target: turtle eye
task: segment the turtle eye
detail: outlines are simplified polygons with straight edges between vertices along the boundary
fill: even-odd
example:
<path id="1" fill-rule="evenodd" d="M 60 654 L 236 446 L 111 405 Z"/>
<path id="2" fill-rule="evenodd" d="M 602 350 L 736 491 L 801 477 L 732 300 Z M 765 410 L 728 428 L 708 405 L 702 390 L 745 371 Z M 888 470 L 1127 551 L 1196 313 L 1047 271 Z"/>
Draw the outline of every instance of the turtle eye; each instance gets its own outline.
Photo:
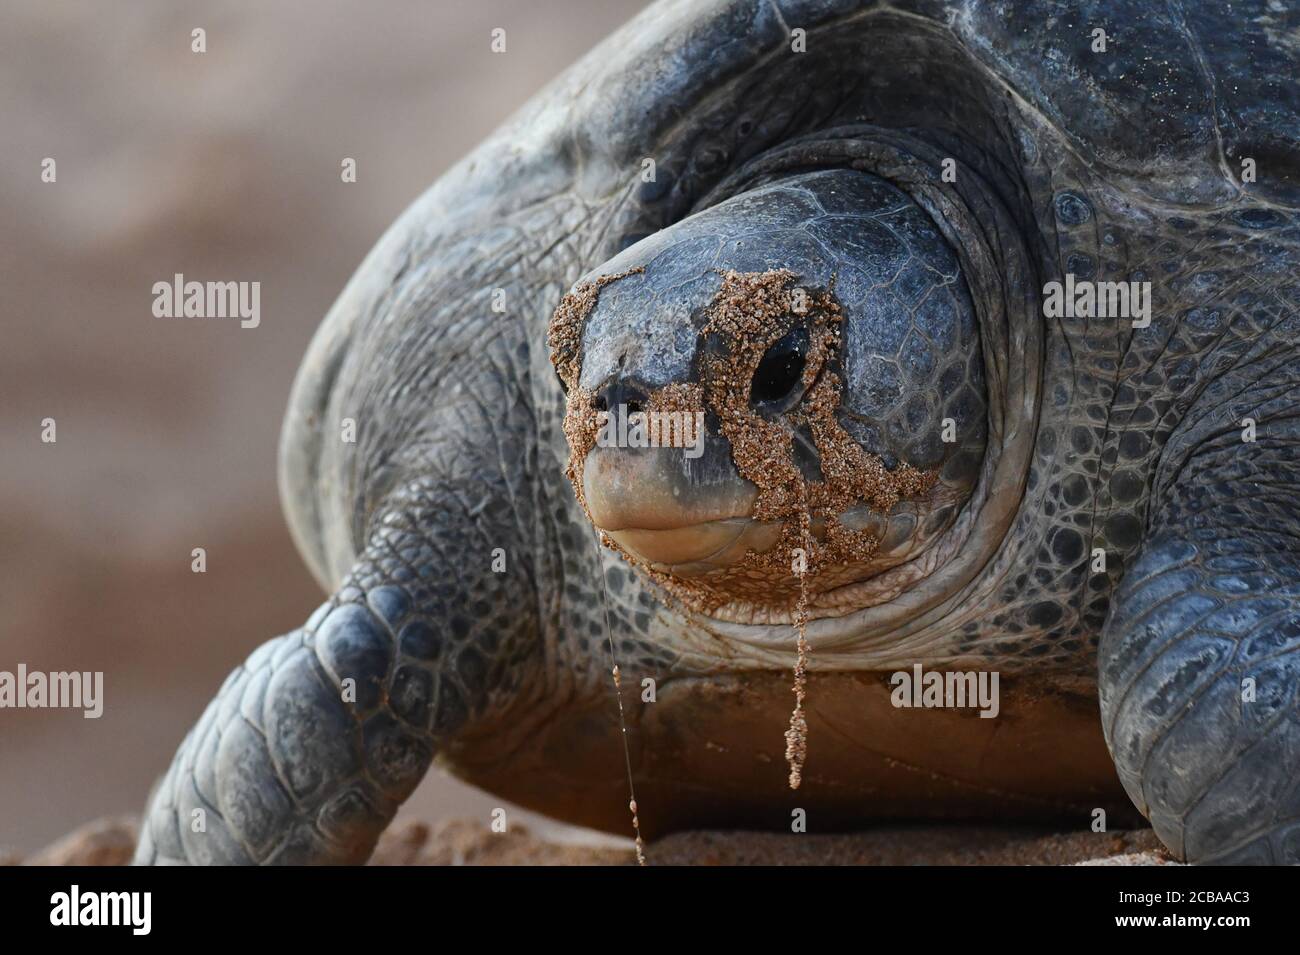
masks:
<path id="1" fill-rule="evenodd" d="M 809 339 L 806 327 L 799 326 L 791 330 L 767 349 L 754 374 L 751 386 L 751 403 L 758 405 L 771 405 L 789 397 L 800 383 L 806 362 Z"/>

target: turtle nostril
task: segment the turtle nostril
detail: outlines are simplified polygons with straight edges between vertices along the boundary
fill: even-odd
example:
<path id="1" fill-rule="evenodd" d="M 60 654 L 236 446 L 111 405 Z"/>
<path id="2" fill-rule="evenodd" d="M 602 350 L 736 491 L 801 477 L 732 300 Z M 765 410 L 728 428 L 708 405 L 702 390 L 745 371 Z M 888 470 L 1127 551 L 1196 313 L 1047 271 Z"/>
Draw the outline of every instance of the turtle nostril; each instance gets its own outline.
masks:
<path id="1" fill-rule="evenodd" d="M 643 411 L 647 398 L 648 390 L 642 387 L 639 383 L 620 376 L 613 376 L 597 389 L 593 401 L 596 411 L 617 411 L 621 406 L 627 415 Z"/>

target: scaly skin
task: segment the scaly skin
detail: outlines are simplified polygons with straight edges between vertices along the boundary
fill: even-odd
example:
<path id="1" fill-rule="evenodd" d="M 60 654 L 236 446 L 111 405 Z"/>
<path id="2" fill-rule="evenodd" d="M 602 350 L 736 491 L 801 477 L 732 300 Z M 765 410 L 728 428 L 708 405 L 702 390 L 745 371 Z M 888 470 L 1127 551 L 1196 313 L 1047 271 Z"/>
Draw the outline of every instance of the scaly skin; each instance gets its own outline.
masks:
<path id="1" fill-rule="evenodd" d="M 1196 403 L 1170 437 L 1155 483 L 1153 530 L 1121 584 L 1101 644 L 1102 713 L 1107 736 L 1125 787 L 1164 841 L 1180 857 L 1233 864 L 1261 863 L 1294 864 L 1300 860 L 1300 781 L 1296 774 L 1300 631 L 1300 504 L 1294 491 L 1300 453 L 1300 419 L 1296 416 L 1293 353 L 1259 344 Z M 1243 454 L 1240 420 L 1247 416 L 1269 423 L 1255 445 Z M 1300 324 L 1293 316 L 1275 327 L 1293 341 Z"/>
<path id="2" fill-rule="evenodd" d="M 813 717 L 819 673 L 831 673 L 808 767 L 815 769 L 819 728 L 835 773 L 888 747 L 892 729 L 851 723 L 853 693 L 871 694 L 872 674 L 917 663 L 994 668 L 1081 718 L 1045 744 L 1091 766 L 1103 726 L 1122 785 L 1176 855 L 1194 860 L 1300 860 L 1295 827 L 1300 738 L 1295 697 L 1300 561 L 1295 367 L 1300 185 L 1294 178 L 1294 18 L 1251 3 L 1223 14 L 1210 5 L 1059 4 L 1054 13 L 972 2 L 834 11 L 819 3 L 730 2 L 653 8 L 570 71 L 419 201 L 380 243 L 328 316 L 302 367 L 287 416 L 281 470 L 286 509 L 300 546 L 332 597 L 323 617 L 260 650 L 232 677 L 184 744 L 149 809 L 139 861 L 360 861 L 435 753 L 465 775 L 558 814 L 616 827 L 625 799 L 604 642 L 605 587 L 641 785 L 673 803 L 664 826 L 717 818 L 789 820 L 778 790 L 704 793 L 706 743 L 730 739 L 728 760 L 760 739 L 727 734 L 777 717 L 786 701 L 763 690 L 793 663 L 788 624 L 745 608 L 688 617 L 611 552 L 596 554 L 592 531 L 564 476 L 563 396 L 548 363 L 545 327 L 564 290 L 638 241 L 749 187 L 763 169 L 857 168 L 895 183 L 945 229 L 978 312 L 996 459 L 1006 470 L 971 506 L 964 547 L 917 585 L 927 602 L 834 607 L 813 623 Z M 923 731 L 890 757 L 952 782 L 952 793 L 912 792 L 885 768 L 867 779 L 809 777 L 806 799 L 862 788 L 859 820 L 899 811 L 867 792 L 904 793 L 913 809 L 931 795 L 942 815 L 1001 800 L 1008 815 L 1108 805 L 1108 784 L 1091 769 L 1052 788 L 988 753 L 969 767 Z M 1110 319 L 1043 319 L 1041 285 L 1065 276 L 1152 282 L 1151 327 Z M 682 711 L 634 706 L 645 675 L 685 699 Z M 1005 725 L 1030 732 L 1047 718 L 1027 703 Z M 414 619 L 434 629 L 424 646 L 401 635 Z M 357 445 L 336 441 L 343 417 L 358 421 Z M 1112 36 L 1108 53 L 1088 49 L 1094 24 Z M 956 158 L 957 182 L 936 181 L 942 158 Z M 807 53 L 790 53 L 791 27 L 807 30 Z M 1256 418 L 1259 441 L 1240 441 L 1241 418 Z M 1258 161 L 1257 181 L 1240 182 L 1242 158 Z M 1245 676 L 1256 679 L 1257 703 L 1240 703 Z M 642 158 L 656 159 L 656 181 L 641 182 Z M 206 808 L 206 833 L 192 832 L 193 808 Z M 345 702 L 339 682 L 351 676 L 359 695 Z M 1107 553 L 1105 572 L 1090 570 L 1094 548 Z M 504 289 L 506 312 L 492 312 L 493 289 Z M 506 551 L 506 572 L 492 570 L 493 549 Z"/>

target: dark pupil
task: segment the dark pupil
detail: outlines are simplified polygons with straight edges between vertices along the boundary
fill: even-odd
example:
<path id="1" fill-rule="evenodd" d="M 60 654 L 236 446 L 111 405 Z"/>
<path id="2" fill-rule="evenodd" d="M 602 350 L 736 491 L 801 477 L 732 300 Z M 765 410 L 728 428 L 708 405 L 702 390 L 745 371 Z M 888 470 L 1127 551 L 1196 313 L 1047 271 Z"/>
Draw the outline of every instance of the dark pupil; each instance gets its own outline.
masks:
<path id="1" fill-rule="evenodd" d="M 751 398 L 755 403 L 774 402 L 786 397 L 800 381 L 805 363 L 808 344 L 808 333 L 805 327 L 796 327 L 771 346 L 764 355 L 754 375 L 751 390 Z"/>

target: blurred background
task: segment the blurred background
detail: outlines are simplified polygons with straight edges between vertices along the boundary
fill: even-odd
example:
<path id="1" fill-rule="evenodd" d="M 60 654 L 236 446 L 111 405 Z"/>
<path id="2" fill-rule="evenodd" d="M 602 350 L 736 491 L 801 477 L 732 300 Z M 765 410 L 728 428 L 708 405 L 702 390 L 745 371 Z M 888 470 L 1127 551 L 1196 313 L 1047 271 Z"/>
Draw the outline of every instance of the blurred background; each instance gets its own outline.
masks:
<path id="1" fill-rule="evenodd" d="M 141 811 L 148 789 L 228 672 L 255 646 L 300 624 L 323 597 L 294 550 L 280 512 L 275 479 L 277 433 L 293 375 L 316 325 L 370 247 L 405 206 L 543 85 L 644 5 L 640 0 L 287 0 L 256 2 L 4 0 L 0 10 L 0 670 L 104 670 L 105 713 L 91 721 L 78 710 L 0 710 L 0 846 L 35 849 L 90 818 Z M 261 281 L 261 326 L 242 330 L 237 320 L 155 319 L 151 286 L 179 272 L 191 281 Z M 482 815 L 501 803 L 434 771 L 402 812 L 426 820 Z M 342 158 L 357 159 L 357 183 L 340 182 Z M 207 549 L 207 574 L 189 570 L 194 547 Z M 41 420 L 57 421 L 57 444 L 41 443 Z M 490 52 L 491 30 L 506 29 L 507 52 Z M 191 53 L 191 30 L 207 32 L 207 53 Z M 57 182 L 40 181 L 45 157 L 56 159 Z"/>

